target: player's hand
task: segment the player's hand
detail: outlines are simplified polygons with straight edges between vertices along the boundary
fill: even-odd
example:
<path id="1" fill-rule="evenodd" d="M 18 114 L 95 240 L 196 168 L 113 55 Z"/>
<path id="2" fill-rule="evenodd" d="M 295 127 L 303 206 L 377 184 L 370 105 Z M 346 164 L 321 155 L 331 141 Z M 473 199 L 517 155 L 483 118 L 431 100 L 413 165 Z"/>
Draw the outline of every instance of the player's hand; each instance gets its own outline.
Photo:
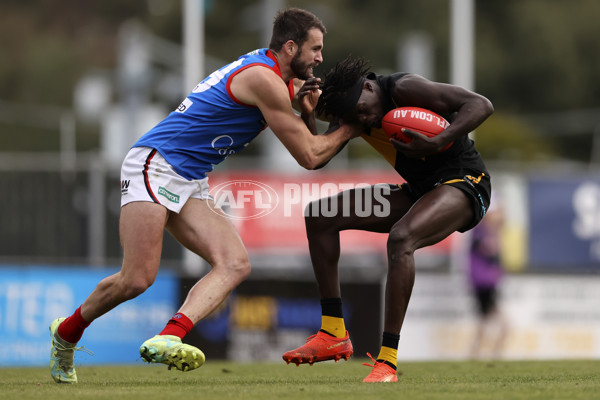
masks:
<path id="1" fill-rule="evenodd" d="M 391 138 L 390 140 L 396 149 L 402 153 L 407 157 L 412 158 L 422 158 L 429 155 L 434 154 L 439 152 L 441 148 L 439 144 L 435 140 L 435 138 L 431 138 L 412 130 L 403 127 L 402 132 L 411 140 L 407 143 Z"/>
<path id="2" fill-rule="evenodd" d="M 340 118 L 334 118 L 329 124 L 328 129 L 323 134 L 328 134 L 343 127 L 349 134 L 349 139 L 355 138 L 359 136 L 364 132 L 360 124 L 347 122 Z"/>
<path id="3" fill-rule="evenodd" d="M 306 80 L 303 85 L 300 89 L 297 94 L 297 99 L 301 109 L 301 113 L 307 113 L 309 114 L 313 112 L 318 102 L 319 97 L 321 92 L 319 88 L 321 80 L 322 79 L 313 77 Z"/>

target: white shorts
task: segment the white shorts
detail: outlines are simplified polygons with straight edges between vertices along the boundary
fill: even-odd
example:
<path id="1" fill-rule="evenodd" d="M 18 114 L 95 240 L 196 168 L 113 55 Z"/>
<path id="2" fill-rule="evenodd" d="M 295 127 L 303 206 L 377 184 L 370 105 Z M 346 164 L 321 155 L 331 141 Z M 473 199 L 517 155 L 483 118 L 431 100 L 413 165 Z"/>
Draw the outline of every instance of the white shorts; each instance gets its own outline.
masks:
<path id="1" fill-rule="evenodd" d="M 159 204 L 174 212 L 178 213 L 189 198 L 205 199 L 213 199 L 209 192 L 208 177 L 198 180 L 189 180 L 179 175 L 167 161 L 154 149 L 147 147 L 134 147 L 128 153 L 123 162 L 121 170 L 121 207 L 131 202 L 139 201 L 152 202 Z"/>

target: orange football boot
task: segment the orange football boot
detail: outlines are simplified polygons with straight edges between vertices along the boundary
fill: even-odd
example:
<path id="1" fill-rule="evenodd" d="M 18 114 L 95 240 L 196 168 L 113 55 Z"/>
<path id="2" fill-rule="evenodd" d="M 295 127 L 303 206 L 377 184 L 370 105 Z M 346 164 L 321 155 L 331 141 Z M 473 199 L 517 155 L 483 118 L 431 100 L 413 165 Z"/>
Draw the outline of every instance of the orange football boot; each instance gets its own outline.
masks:
<path id="1" fill-rule="evenodd" d="M 370 357 L 374 364 L 363 363 L 363 365 L 368 366 L 373 368 L 369 375 L 362 382 L 397 382 L 398 378 L 396 372 L 396 370 L 384 362 L 379 362 L 374 359 L 373 358 L 370 353 L 366 353 Z"/>
<path id="2" fill-rule="evenodd" d="M 337 338 L 321 331 L 316 334 L 311 336 L 307 340 L 306 344 L 294 350 L 288 351 L 283 355 L 283 359 L 288 364 L 291 362 L 297 365 L 308 363 L 310 365 L 316 362 L 331 360 L 339 361 L 341 359 L 347 360 L 353 355 L 353 347 L 347 331 L 345 338 Z"/>

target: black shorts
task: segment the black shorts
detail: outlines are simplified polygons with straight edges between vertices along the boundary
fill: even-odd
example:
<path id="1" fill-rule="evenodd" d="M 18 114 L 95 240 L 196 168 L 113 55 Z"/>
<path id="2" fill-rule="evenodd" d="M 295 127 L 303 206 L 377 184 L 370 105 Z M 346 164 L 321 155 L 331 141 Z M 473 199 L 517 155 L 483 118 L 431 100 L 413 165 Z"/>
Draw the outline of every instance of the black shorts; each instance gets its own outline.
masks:
<path id="1" fill-rule="evenodd" d="M 442 184 L 454 186 L 467 194 L 471 201 L 472 209 L 474 213 L 474 217 L 470 224 L 458 230 L 461 232 L 465 232 L 471 229 L 478 224 L 486 213 L 490 205 L 491 193 L 491 181 L 488 173 L 482 173 L 477 176 L 469 174 L 459 177 L 448 176 L 441 180 L 431 187 L 427 188 L 417 188 L 409 183 L 405 183 L 401 186 L 413 201 L 417 200 L 421 197 L 428 191 Z"/>
<path id="2" fill-rule="evenodd" d="M 497 291 L 493 286 L 488 288 L 475 288 L 474 293 L 477 303 L 478 311 L 481 316 L 485 316 L 489 315 L 491 311 L 493 311 L 496 306 L 497 300 Z"/>

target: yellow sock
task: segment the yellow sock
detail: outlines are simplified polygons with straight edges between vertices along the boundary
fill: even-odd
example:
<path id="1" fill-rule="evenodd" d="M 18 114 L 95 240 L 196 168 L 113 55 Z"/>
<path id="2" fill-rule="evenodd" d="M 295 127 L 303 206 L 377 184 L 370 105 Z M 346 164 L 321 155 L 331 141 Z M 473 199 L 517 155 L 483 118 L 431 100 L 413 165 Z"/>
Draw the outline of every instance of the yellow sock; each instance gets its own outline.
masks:
<path id="1" fill-rule="evenodd" d="M 389 348 L 391 347 L 382 346 L 378 355 L 377 360 L 383 360 L 388 362 L 394 365 L 395 366 L 397 366 L 397 349 Z"/>
<path id="2" fill-rule="evenodd" d="M 344 338 L 346 335 L 346 330 L 344 320 L 343 318 L 334 317 L 323 315 L 322 318 L 322 322 L 321 329 L 333 335 L 338 338 Z"/>

